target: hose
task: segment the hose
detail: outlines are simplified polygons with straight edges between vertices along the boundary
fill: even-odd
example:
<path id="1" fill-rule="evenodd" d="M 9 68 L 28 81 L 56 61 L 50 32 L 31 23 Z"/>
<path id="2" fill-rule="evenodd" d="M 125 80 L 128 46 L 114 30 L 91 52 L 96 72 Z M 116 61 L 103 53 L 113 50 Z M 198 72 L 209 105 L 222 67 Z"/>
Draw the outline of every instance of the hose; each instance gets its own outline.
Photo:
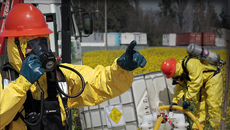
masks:
<path id="1" fill-rule="evenodd" d="M 164 119 L 161 115 L 157 120 L 153 129 L 154 130 L 159 130 L 160 124 L 161 126 L 161 123 Z"/>
<path id="2" fill-rule="evenodd" d="M 43 112 L 43 110 L 44 106 L 43 108 L 44 104 L 44 94 L 42 91 L 41 96 L 41 109 L 40 107 L 41 111 L 40 109 L 41 113 L 39 115 L 39 119 L 34 123 L 32 123 L 28 121 L 27 122 L 27 118 L 26 120 L 25 117 L 20 113 L 19 115 L 22 120 L 29 126 L 31 127 L 36 126 L 41 122 L 43 115 L 44 110 Z M 33 118 L 32 115 L 31 118 Z"/>
<path id="3" fill-rule="evenodd" d="M 62 91 L 60 87 L 58 87 L 57 88 L 59 91 L 61 93 L 65 96 L 69 98 L 74 98 L 79 96 L 80 95 L 81 95 L 85 88 L 85 82 L 83 76 L 77 71 L 72 68 L 71 68 L 67 66 L 62 65 L 58 65 L 58 67 L 60 67 L 68 69 L 74 72 L 75 73 L 81 78 L 82 82 L 82 88 L 80 92 L 78 94 L 74 95 L 69 95 L 67 94 L 63 91 Z M 56 81 L 57 85 L 58 86 L 58 84 Z"/>
<path id="4" fill-rule="evenodd" d="M 203 129 L 200 125 L 200 124 L 196 118 L 191 112 L 186 109 L 183 109 L 183 107 L 175 105 L 174 106 L 173 104 L 172 109 L 175 109 L 183 112 L 189 116 L 194 122 L 197 126 L 199 130 L 203 130 Z M 160 110 L 171 109 L 169 107 L 171 106 L 168 105 L 164 105 L 166 106 L 160 106 L 159 108 Z M 158 130 L 160 128 L 156 129 L 155 129 L 155 125 L 157 128 L 158 126 L 156 126 L 155 124 L 154 129 L 155 130 Z M 159 117 L 157 120 L 158 122 Z"/>

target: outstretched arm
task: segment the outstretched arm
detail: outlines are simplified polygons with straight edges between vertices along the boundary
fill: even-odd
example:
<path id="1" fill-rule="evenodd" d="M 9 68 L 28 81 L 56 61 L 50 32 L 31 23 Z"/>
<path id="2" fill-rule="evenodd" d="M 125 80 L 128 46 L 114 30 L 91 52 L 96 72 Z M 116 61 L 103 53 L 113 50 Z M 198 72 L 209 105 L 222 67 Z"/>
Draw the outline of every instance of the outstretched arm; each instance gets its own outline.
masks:
<path id="1" fill-rule="evenodd" d="M 70 108 L 76 107 L 91 106 L 97 105 L 105 101 L 120 95 L 125 92 L 131 87 L 133 81 L 134 73 L 133 75 L 133 70 L 139 67 L 144 67 L 146 63 L 146 59 L 138 52 L 134 50 L 133 49 L 137 42 L 133 41 L 132 41 L 128 47 L 126 51 L 119 59 L 115 59 L 113 64 L 110 66 L 102 67 L 104 66 L 99 65 L 94 69 L 90 68 L 90 67 L 82 65 L 78 65 L 64 64 L 62 65 L 65 65 L 75 69 L 76 70 L 81 73 L 81 74 L 84 78 L 85 82 L 85 89 L 84 91 L 79 97 L 75 98 L 71 98 L 68 100 L 68 104 Z M 65 76 L 67 80 L 68 90 L 69 88 L 69 94 L 73 95 L 78 93 L 82 87 L 80 78 L 75 74 L 66 69 L 61 68 L 61 69 Z"/>

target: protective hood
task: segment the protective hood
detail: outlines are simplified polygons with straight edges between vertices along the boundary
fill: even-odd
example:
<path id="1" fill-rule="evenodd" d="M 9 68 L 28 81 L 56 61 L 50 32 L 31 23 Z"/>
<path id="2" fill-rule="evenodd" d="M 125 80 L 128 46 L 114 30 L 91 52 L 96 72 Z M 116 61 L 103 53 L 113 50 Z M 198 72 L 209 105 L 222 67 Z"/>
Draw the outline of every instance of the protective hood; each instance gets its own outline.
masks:
<path id="1" fill-rule="evenodd" d="M 14 43 L 15 39 L 15 37 L 8 37 L 7 46 L 7 50 L 9 62 L 18 73 L 20 72 L 20 70 L 22 63 L 21 57 L 20 57 L 17 45 Z M 38 36 L 23 37 L 19 37 L 20 44 L 21 50 L 25 58 L 26 51 L 27 45 L 27 43 L 28 41 L 34 39 L 38 37 L 44 37 L 48 38 L 48 41 L 50 45 L 49 35 L 40 35 Z"/>
<path id="2" fill-rule="evenodd" d="M 181 76 L 183 72 L 182 61 L 183 60 L 181 60 L 177 62 L 176 65 L 176 69 L 174 75 L 171 77 L 174 77 Z"/>

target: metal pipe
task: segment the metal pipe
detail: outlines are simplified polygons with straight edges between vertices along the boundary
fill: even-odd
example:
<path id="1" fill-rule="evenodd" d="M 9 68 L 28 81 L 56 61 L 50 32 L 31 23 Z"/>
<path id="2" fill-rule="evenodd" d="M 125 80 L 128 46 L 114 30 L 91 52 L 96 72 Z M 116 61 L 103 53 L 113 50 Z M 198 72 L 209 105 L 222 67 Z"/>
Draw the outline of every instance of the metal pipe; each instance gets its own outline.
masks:
<path id="1" fill-rule="evenodd" d="M 225 125 L 226 119 L 225 121 L 227 112 L 228 97 L 228 93 L 229 89 L 228 91 L 229 83 L 229 71 L 230 57 L 230 45 L 229 43 L 228 48 L 227 61 L 226 66 L 227 64 L 226 68 L 226 72 L 225 85 L 224 97 L 224 101 L 223 112 L 222 117 L 221 130 L 225 130 Z"/>
<path id="2" fill-rule="evenodd" d="M 70 4 L 70 0 L 62 0 L 62 6 L 61 15 L 63 16 L 62 19 L 62 34 L 61 32 L 62 36 L 62 62 L 65 63 L 71 63 L 71 51 L 68 50 L 71 50 L 71 39 L 70 28 L 71 22 L 70 18 L 71 20 Z"/>
<path id="3" fill-rule="evenodd" d="M 89 113 L 91 126 L 92 130 L 94 130 L 94 128 L 92 118 L 91 110 L 89 106 L 88 107 Z"/>
<path id="4" fill-rule="evenodd" d="M 102 118 L 101 109 L 100 105 L 98 105 L 100 118 L 102 129 L 103 130 L 104 130 L 104 127 Z"/>
<path id="5" fill-rule="evenodd" d="M 107 0 L 105 0 L 105 50 L 108 50 L 107 37 Z"/>
<path id="6" fill-rule="evenodd" d="M 132 87 L 130 87 L 131 93 L 132 98 L 134 106 L 135 116 L 137 124 L 137 128 L 139 124 L 137 113 L 137 110 L 134 96 L 134 92 Z"/>

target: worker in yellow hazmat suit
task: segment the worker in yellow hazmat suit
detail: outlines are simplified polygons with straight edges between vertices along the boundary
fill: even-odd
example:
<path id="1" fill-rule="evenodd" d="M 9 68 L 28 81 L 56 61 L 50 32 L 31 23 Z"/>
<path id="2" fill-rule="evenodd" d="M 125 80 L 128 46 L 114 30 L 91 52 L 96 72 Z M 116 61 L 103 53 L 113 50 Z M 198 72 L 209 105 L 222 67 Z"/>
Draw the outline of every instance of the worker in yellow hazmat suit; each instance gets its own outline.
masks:
<path id="1" fill-rule="evenodd" d="M 181 60 L 177 62 L 175 58 L 170 59 L 163 62 L 161 66 L 161 69 L 166 78 L 171 78 L 172 76 L 173 81 L 176 85 L 175 90 L 172 101 L 170 105 L 170 109 L 174 105 L 176 105 L 186 92 L 185 99 L 182 105 L 185 110 L 190 106 L 190 102 L 194 99 L 197 98 L 196 107 L 196 111 L 197 111 L 195 115 L 197 119 L 201 125 L 201 127 L 205 128 L 205 124 L 207 119 L 207 114 L 209 114 L 209 121 L 213 129 L 219 129 L 221 114 L 222 95 L 223 91 L 223 78 L 220 69 L 213 65 L 209 64 L 203 64 L 199 59 L 195 58 L 190 58 L 186 57 Z M 192 127 L 194 129 L 198 129 L 195 122 Z"/>
<path id="2" fill-rule="evenodd" d="M 9 62 L 1 67 L 0 84 L 0 129 L 7 130 L 67 130 L 68 128 L 67 117 L 68 110 L 74 108 L 97 105 L 107 100 L 117 96 L 127 91 L 131 86 L 134 77 L 133 70 L 139 67 L 144 67 L 146 63 L 146 59 L 137 51 L 133 50 L 136 44 L 135 40 L 131 42 L 126 51 L 120 58 L 115 59 L 113 65 L 104 67 L 100 65 L 93 69 L 85 65 L 76 65 L 65 63 L 60 64 L 68 68 L 60 67 L 57 70 L 51 66 L 56 65 L 49 47 L 49 34 L 53 32 L 47 27 L 43 14 L 39 10 L 31 4 L 19 4 L 13 7 L 6 18 L 4 31 L 0 33 L 0 37 L 8 37 L 7 44 L 7 50 Z M 72 98 L 63 98 L 63 96 L 57 88 L 56 79 L 67 87 L 67 91 L 68 95 L 77 95 L 83 88 L 82 78 L 83 76 L 85 88 L 83 92 L 78 97 Z M 82 77 L 77 75 L 76 71 L 80 73 Z M 48 63 L 44 67 L 43 63 Z"/>

